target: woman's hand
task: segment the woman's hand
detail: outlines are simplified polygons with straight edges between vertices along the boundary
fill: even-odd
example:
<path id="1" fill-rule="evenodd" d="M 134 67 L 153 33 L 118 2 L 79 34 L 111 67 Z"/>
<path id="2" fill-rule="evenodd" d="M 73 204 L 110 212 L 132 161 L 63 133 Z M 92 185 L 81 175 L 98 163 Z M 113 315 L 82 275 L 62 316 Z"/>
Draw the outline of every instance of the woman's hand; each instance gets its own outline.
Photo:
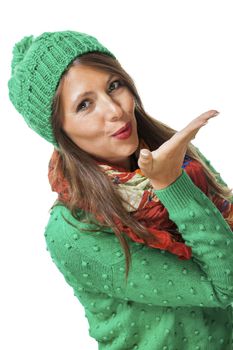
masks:
<path id="1" fill-rule="evenodd" d="M 195 136 L 201 127 L 207 124 L 209 119 L 218 115 L 220 113 L 215 110 L 209 110 L 193 120 L 184 128 L 180 131 L 175 133 L 169 140 L 165 142 L 156 150 L 151 152 L 146 149 L 141 149 L 139 157 L 138 164 L 144 175 L 150 179 L 152 186 L 156 189 L 160 189 L 164 188 L 168 186 L 176 180 L 182 173 L 182 168 L 183 162 L 187 149 L 189 142 L 196 137 Z M 144 152 L 147 156 L 143 156 Z"/>

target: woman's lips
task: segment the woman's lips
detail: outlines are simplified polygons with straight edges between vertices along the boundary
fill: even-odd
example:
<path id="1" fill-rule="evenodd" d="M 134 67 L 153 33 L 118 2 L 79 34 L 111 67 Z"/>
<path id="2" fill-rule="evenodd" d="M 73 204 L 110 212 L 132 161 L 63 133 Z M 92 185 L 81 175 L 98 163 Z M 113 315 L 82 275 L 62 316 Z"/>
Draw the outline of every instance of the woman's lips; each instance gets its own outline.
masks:
<path id="1" fill-rule="evenodd" d="M 117 132 L 117 134 L 115 135 L 111 135 L 114 137 L 120 139 L 126 139 L 131 135 L 132 131 L 132 126 L 130 121 L 128 124 L 127 122 L 127 127 L 122 129 L 124 130 L 121 132 Z"/>
<path id="2" fill-rule="evenodd" d="M 113 134 L 111 135 L 114 136 L 115 136 L 119 134 L 123 131 L 125 131 L 125 129 L 129 127 L 130 122 L 129 122 L 125 124 L 126 125 L 122 127 L 124 128 L 121 128 L 118 130 Z"/>

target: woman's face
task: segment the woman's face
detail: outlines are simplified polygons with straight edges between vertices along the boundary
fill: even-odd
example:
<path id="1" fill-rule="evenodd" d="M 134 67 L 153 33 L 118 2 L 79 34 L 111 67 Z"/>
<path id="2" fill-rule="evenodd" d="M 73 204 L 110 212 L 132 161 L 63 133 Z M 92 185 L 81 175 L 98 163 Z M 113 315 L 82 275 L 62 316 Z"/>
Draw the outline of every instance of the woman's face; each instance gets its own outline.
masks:
<path id="1" fill-rule="evenodd" d="M 135 104 L 133 96 L 126 86 L 123 86 L 117 75 L 102 71 L 95 68 L 82 65 L 75 65 L 70 68 L 63 83 L 61 93 L 61 97 L 63 116 L 63 129 L 72 140 L 77 145 L 98 160 L 103 161 L 107 161 L 112 164 L 120 166 L 130 170 L 130 160 L 129 156 L 135 152 L 139 144 L 136 119 L 134 114 Z M 118 138 L 111 135 L 115 133 L 129 122 L 131 123 L 131 134 L 126 138 Z"/>

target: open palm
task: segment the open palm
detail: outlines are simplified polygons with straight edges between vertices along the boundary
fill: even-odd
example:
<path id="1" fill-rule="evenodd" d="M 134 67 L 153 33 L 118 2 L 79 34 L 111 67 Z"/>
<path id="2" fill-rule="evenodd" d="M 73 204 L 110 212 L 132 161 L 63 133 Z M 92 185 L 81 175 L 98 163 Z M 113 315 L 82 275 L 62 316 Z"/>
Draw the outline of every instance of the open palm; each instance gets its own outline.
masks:
<path id="1" fill-rule="evenodd" d="M 182 166 L 189 142 L 194 139 L 197 133 L 201 127 L 207 124 L 209 119 L 218 115 L 220 113 L 215 110 L 209 110 L 191 121 L 186 127 L 179 131 L 174 134 L 170 139 L 165 142 L 157 149 L 151 152 L 146 149 L 141 149 L 139 157 L 138 164 L 144 175 L 150 179 L 152 184 L 155 189 L 161 189 L 166 187 L 177 179 L 181 175 L 182 171 Z M 147 157 L 143 156 L 143 153 L 147 154 Z"/>

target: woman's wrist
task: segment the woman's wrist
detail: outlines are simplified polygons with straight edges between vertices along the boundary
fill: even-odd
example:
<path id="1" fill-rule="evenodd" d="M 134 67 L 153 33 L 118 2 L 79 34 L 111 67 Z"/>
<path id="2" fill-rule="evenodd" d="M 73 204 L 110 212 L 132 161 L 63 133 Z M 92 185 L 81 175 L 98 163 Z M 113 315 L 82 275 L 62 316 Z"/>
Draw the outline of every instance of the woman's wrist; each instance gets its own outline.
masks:
<path id="1" fill-rule="evenodd" d="M 180 173 L 174 178 L 173 176 L 173 179 L 167 180 L 163 182 L 161 182 L 154 180 L 150 179 L 150 182 L 152 186 L 155 190 L 159 190 L 164 189 L 169 186 L 177 180 L 182 174 L 182 170 L 181 169 L 181 173 Z"/>
<path id="2" fill-rule="evenodd" d="M 170 183 L 161 183 L 155 182 L 151 180 L 150 179 L 151 186 L 152 184 L 153 189 L 158 190 L 164 189 L 165 188 L 169 186 L 172 182 Z"/>

